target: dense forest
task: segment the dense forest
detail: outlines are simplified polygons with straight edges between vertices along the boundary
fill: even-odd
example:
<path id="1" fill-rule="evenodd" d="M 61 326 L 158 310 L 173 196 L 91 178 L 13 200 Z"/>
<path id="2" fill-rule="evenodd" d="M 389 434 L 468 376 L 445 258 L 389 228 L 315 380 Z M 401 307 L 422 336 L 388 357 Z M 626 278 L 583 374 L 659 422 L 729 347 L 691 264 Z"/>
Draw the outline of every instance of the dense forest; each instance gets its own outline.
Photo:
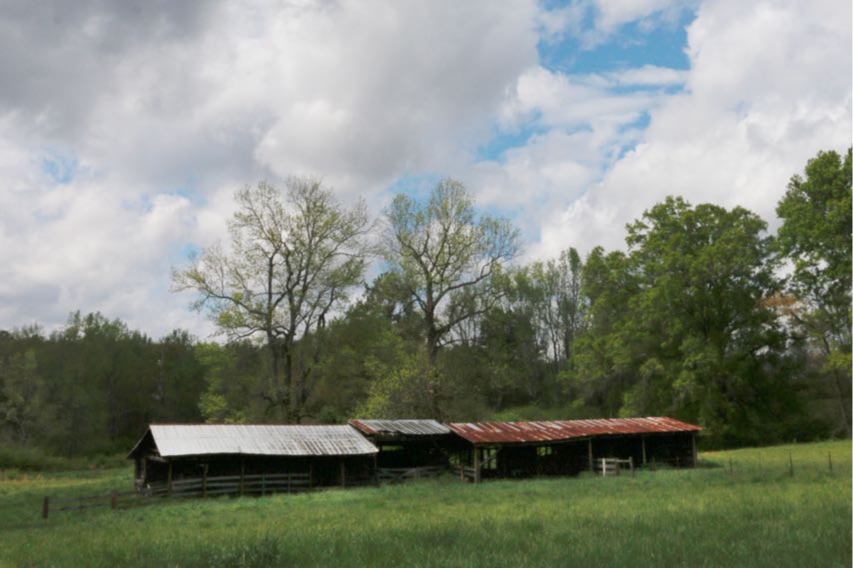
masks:
<path id="1" fill-rule="evenodd" d="M 59 455 L 83 456 L 127 450 L 149 422 L 341 422 L 353 417 L 434 417 L 447 420 L 508 420 L 667 415 L 705 426 L 704 447 L 734 446 L 851 435 L 851 151 L 821 152 L 791 179 L 777 209 L 781 227 L 771 235 L 766 221 L 744 208 L 692 203 L 670 196 L 627 226 L 624 250 L 608 251 L 596 246 L 583 258 L 574 247 L 547 261 L 519 262 L 519 233 L 508 220 L 479 213 L 467 189 L 453 179 L 439 182 L 425 201 L 398 194 L 379 220 L 371 220 L 363 203 L 345 207 L 318 180 L 290 178 L 283 192 L 265 183 L 239 190 L 228 239 L 199 253 L 172 273 L 173 289 L 195 292 L 195 308 L 210 316 L 222 333 L 222 341 L 201 341 L 180 330 L 156 340 L 100 313 L 72 313 L 64 327 L 48 334 L 37 326 L 0 331 L 0 445 L 33 448 Z M 371 265 L 382 272 L 367 283 L 364 275 Z"/>

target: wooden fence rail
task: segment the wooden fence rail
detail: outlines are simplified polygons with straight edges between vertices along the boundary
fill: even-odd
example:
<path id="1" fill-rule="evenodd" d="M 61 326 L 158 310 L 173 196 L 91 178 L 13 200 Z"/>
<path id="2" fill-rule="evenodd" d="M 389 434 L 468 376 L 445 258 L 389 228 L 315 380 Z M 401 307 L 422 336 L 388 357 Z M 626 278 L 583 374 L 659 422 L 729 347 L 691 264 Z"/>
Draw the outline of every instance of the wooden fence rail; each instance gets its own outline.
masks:
<path id="1" fill-rule="evenodd" d="M 45 497 L 42 503 L 42 517 L 48 519 L 51 511 L 79 511 L 97 508 L 126 509 L 160 502 L 164 498 L 200 498 L 229 495 L 264 495 L 278 493 L 296 493 L 311 490 L 311 481 L 309 473 L 288 474 L 253 475 L 179 479 L 166 483 L 151 484 L 136 491 L 112 492 L 105 494 L 65 497 Z M 355 485 L 361 484 L 362 479 L 354 477 L 350 484 Z"/>
<path id="2" fill-rule="evenodd" d="M 600 458 L 596 461 L 595 465 L 596 472 L 603 476 L 612 476 L 619 475 L 621 467 L 625 466 L 630 469 L 631 475 L 634 476 L 634 469 L 633 458 L 626 459 L 610 458 Z"/>
<path id="3" fill-rule="evenodd" d="M 470 466 L 460 465 L 451 465 L 451 471 L 457 479 L 463 481 L 467 481 L 476 482 L 478 479 L 477 472 L 476 468 Z"/>
<path id="4" fill-rule="evenodd" d="M 395 468 L 379 468 L 377 471 L 377 480 L 381 483 L 400 483 L 412 480 L 431 478 L 439 477 L 448 468 L 440 466 L 429 466 L 425 467 Z"/>

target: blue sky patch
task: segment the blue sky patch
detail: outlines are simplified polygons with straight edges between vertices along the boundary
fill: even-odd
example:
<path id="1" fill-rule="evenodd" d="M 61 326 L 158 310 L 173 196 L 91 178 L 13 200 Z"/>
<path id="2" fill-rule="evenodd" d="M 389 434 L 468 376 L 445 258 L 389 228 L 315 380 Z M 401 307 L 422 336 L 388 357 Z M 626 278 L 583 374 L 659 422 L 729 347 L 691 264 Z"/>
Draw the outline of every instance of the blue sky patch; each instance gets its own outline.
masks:
<path id="1" fill-rule="evenodd" d="M 508 131 L 503 129 L 496 123 L 492 128 L 493 135 L 491 139 L 486 143 L 478 147 L 476 153 L 476 157 L 477 161 L 499 161 L 504 153 L 511 148 L 516 148 L 525 146 L 534 135 L 547 133 L 547 129 L 537 124 L 539 117 L 539 113 L 535 113 L 524 125 L 513 131 Z"/>
<path id="2" fill-rule="evenodd" d="M 553 72 L 568 74 L 584 74 L 608 72 L 649 65 L 678 69 L 689 69 L 689 59 L 684 50 L 687 45 L 687 35 L 686 28 L 695 17 L 695 12 L 683 11 L 678 21 L 670 23 L 661 23 L 649 31 L 639 20 L 624 25 L 603 43 L 591 48 L 584 47 L 581 39 L 569 33 L 564 34 L 558 41 L 539 40 L 538 49 L 540 65 Z M 593 15 L 588 11 L 584 29 L 593 29 Z"/>
<path id="3" fill-rule="evenodd" d="M 45 156 L 41 159 L 40 167 L 41 171 L 49 177 L 55 184 L 67 184 L 73 181 L 79 168 L 79 163 L 75 157 L 54 152 L 47 152 Z"/>

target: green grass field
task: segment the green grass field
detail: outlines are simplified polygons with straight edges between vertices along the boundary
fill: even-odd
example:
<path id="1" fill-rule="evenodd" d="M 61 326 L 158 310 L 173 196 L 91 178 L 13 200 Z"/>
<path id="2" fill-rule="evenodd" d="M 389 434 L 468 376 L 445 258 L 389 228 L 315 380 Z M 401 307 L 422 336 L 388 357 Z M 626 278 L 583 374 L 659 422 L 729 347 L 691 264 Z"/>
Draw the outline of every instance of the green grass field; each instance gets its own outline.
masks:
<path id="1" fill-rule="evenodd" d="M 490 482 L 475 486 L 448 479 L 398 486 L 260 498 L 178 501 L 123 511 L 99 510 L 57 513 L 45 521 L 40 518 L 41 497 L 97 493 L 130 488 L 131 469 L 29 476 L 0 474 L 0 566 L 256 567 L 279 566 L 417 567 L 678 566 L 748 566 L 752 567 L 851 566 L 851 444 L 847 441 L 701 454 L 701 469 L 645 471 L 616 478 L 589 477 Z M 788 474 L 789 451 L 794 459 L 794 476 Z M 834 472 L 829 472 L 828 455 L 831 451 Z"/>

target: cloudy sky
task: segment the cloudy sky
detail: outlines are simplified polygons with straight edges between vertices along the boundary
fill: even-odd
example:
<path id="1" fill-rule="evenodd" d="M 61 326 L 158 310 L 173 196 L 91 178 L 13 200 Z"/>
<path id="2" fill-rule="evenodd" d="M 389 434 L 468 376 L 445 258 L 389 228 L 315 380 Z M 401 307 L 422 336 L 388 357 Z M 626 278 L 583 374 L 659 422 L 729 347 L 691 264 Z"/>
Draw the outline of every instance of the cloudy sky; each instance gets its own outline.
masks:
<path id="1" fill-rule="evenodd" d="M 510 216 L 524 232 L 526 258 L 547 258 L 564 248 L 621 247 L 626 223 L 668 194 L 752 208 L 775 227 L 774 208 L 789 179 L 820 149 L 844 150 L 851 142 L 851 4 L 840 0 L 579 0 L 562 3 L 513 0 L 334 1 L 0 0 L 0 330 L 40 321 L 48 330 L 62 324 L 71 310 L 100 311 L 157 337 L 178 326 L 206 338 L 211 326 L 186 308 L 191 298 L 169 293 L 169 268 L 183 264 L 188 253 L 223 238 L 235 188 L 264 179 L 274 183 L 291 174 L 320 175 L 346 202 L 362 196 L 377 215 L 396 191 L 421 192 L 440 177 L 453 176 L 467 185 L 484 209 Z"/>

